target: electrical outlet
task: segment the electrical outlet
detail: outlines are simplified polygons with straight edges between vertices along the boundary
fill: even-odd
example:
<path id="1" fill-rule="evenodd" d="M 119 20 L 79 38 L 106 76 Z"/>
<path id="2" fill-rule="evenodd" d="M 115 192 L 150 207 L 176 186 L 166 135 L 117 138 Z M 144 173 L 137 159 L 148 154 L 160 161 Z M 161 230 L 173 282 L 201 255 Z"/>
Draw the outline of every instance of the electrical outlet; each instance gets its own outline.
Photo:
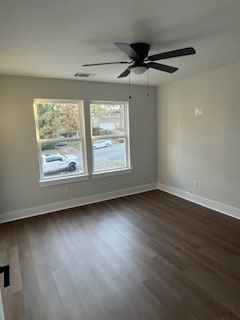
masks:
<path id="1" fill-rule="evenodd" d="M 70 187 L 71 186 L 67 185 L 65 187 L 65 192 L 66 194 L 70 193 Z"/>
<path id="2" fill-rule="evenodd" d="M 194 182 L 193 180 L 194 188 L 198 188 L 198 181 L 196 179 Z"/>

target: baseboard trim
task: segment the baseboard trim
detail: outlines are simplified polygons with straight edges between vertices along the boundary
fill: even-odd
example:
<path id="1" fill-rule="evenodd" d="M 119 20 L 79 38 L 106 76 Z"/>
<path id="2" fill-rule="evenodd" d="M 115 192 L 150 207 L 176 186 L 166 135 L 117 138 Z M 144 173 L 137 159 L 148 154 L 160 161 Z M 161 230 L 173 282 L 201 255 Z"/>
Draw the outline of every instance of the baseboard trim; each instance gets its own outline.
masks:
<path id="1" fill-rule="evenodd" d="M 206 198 L 187 192 L 183 190 L 179 189 L 159 183 L 157 185 L 157 189 L 161 190 L 187 200 L 189 201 L 200 205 L 216 211 L 232 217 L 235 218 L 240 219 L 240 209 L 235 207 L 232 207 L 216 201 Z"/>
<path id="2" fill-rule="evenodd" d="M 63 201 L 44 205 L 25 209 L 21 210 L 8 212 L 6 213 L 0 214 L 0 223 L 3 223 L 17 220 L 44 214 L 80 206 L 113 199 L 125 196 L 136 194 L 143 192 L 154 190 L 158 187 L 155 183 L 151 183 L 153 184 L 142 185 L 125 189 L 122 189 L 105 193 L 102 193 L 94 195 Z"/>

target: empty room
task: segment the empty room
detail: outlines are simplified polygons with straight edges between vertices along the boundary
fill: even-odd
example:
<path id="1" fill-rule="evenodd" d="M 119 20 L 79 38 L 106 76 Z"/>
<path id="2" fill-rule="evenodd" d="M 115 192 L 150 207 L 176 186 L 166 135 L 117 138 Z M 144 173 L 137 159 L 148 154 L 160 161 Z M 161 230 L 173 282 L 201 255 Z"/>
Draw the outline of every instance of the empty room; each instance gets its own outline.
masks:
<path id="1" fill-rule="evenodd" d="M 0 0 L 0 320 L 240 320 L 240 57 L 240 0 L 104 0 L 98 1 L 64 0 Z"/>

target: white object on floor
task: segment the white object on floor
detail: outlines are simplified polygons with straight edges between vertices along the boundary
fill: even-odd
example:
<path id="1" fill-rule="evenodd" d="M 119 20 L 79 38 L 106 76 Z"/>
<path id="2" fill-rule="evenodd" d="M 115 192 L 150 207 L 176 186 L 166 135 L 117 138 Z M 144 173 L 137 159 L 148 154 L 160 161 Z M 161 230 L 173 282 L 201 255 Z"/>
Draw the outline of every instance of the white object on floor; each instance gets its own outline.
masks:
<path id="1" fill-rule="evenodd" d="M 4 312 L 2 299 L 1 290 L 0 291 L 0 320 L 5 320 Z"/>

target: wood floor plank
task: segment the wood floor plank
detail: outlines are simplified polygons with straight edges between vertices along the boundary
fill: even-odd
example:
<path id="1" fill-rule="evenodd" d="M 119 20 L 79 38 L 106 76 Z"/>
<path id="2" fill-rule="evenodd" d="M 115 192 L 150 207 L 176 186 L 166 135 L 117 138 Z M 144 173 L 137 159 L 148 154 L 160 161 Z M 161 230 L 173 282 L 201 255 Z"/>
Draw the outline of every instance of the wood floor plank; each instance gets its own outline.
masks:
<path id="1" fill-rule="evenodd" d="M 23 298 L 22 291 L 15 292 L 13 293 L 10 288 L 5 288 L 3 293 L 2 294 L 3 305 L 4 307 L 5 320 L 25 320 L 25 311 Z"/>
<path id="2" fill-rule="evenodd" d="M 240 221 L 223 215 L 163 192 L 156 190 L 139 194 L 32 218 L 0 225 L 0 265 L 9 264 L 11 269 L 11 286 L 3 289 L 3 280 L 0 276 L 0 284 L 5 311 L 6 320 L 136 320 L 236 320 L 240 318 Z"/>
<path id="3" fill-rule="evenodd" d="M 9 253 L 10 257 L 9 257 L 11 269 L 11 289 L 12 293 L 14 293 L 22 290 L 22 285 L 21 272 L 19 258 L 18 250 L 18 246 L 14 246 L 10 248 Z"/>

